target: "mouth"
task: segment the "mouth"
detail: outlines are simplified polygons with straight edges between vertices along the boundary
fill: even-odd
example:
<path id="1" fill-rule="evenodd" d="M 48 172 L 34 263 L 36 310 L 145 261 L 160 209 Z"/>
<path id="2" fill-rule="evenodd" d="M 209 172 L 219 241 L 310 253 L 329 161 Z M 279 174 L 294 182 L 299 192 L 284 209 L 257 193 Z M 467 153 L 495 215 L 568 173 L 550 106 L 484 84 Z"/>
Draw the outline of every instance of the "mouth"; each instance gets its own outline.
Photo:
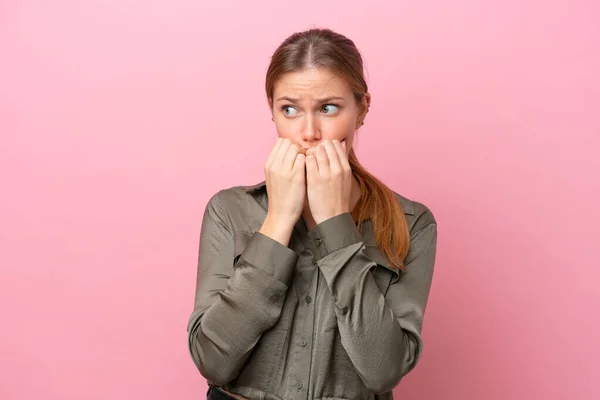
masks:
<path id="1" fill-rule="evenodd" d="M 317 147 L 318 146 L 306 147 L 302 146 L 300 147 L 304 150 L 303 151 L 305 155 L 306 153 L 309 149 L 313 149 Z M 339 142 L 342 143 L 346 142 L 346 139 L 345 139 L 341 141 Z"/>

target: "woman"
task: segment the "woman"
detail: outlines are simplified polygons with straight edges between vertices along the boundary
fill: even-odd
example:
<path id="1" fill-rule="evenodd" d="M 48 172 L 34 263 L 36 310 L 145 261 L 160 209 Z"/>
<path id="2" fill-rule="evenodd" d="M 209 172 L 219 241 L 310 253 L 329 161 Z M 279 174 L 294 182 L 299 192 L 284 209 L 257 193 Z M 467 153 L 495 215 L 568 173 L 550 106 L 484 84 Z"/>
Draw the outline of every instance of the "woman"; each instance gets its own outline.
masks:
<path id="1" fill-rule="evenodd" d="M 436 220 L 427 207 L 393 192 L 360 165 L 352 148 L 356 131 L 363 125 L 370 103 L 360 54 L 351 40 L 330 30 L 311 29 L 288 37 L 274 53 L 266 77 L 266 94 L 279 137 L 265 164 L 265 181 L 250 187 L 237 186 L 219 191 L 210 199 L 205 210 L 201 231 L 195 305 L 188 324 L 189 348 L 194 362 L 209 384 L 208 399 L 392 399 L 392 389 L 416 364 L 422 350 L 421 328 L 434 268 L 437 232 Z"/>

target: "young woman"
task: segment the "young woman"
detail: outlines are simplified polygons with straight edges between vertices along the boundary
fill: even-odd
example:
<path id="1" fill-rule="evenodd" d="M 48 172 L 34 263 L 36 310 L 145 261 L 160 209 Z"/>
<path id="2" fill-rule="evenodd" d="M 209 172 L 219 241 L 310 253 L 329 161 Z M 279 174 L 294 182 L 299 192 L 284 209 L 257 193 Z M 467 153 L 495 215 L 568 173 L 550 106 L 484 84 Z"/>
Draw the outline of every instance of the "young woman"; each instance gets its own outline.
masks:
<path id="1" fill-rule="evenodd" d="M 193 361 L 209 384 L 208 399 L 393 399 L 392 390 L 417 363 L 422 349 L 421 328 L 433 274 L 437 235 L 437 223 L 428 207 L 394 192 L 360 166 L 353 148 L 355 134 L 364 123 L 370 103 L 361 57 L 352 40 L 330 30 L 313 29 L 289 36 L 274 53 L 266 76 L 266 92 L 278 138 L 264 166 L 265 181 L 253 186 L 238 186 L 218 191 L 207 203 L 201 229 L 195 307 L 188 324 L 189 347 Z"/>

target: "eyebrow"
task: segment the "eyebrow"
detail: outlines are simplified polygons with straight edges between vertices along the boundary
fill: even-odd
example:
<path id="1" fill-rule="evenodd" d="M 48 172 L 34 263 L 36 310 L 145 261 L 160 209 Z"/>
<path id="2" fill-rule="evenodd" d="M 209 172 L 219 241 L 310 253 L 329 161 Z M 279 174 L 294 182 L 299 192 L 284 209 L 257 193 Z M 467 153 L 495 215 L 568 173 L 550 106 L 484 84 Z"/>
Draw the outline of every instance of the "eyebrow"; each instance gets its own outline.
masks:
<path id="1" fill-rule="evenodd" d="M 335 96 L 328 96 L 330 97 L 320 98 L 322 99 L 317 99 L 317 102 L 321 103 L 328 102 L 334 100 L 344 100 L 344 98 L 343 97 Z M 293 98 L 286 96 L 284 96 L 279 98 L 275 101 L 279 101 L 284 100 L 294 103 L 300 102 L 298 101 L 302 100 L 298 98 Z"/>

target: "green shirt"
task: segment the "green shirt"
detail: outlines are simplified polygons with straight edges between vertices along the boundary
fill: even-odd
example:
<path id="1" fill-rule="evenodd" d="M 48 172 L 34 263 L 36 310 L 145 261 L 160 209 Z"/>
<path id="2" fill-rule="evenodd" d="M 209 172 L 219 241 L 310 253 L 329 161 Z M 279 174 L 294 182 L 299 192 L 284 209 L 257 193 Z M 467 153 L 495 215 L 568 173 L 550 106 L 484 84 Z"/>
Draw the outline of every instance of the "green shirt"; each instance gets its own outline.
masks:
<path id="1" fill-rule="evenodd" d="M 309 231 L 302 217 L 296 224 L 288 247 L 258 232 L 267 214 L 268 202 L 265 181 L 250 187 L 237 186 L 221 190 L 210 198 L 205 210 L 201 228 L 195 302 L 188 326 L 189 349 L 194 362 L 208 383 L 223 387 L 227 391 L 249 399 L 328 399 L 393 399 L 392 390 L 407 373 L 415 367 L 422 350 L 421 328 L 432 279 L 436 251 L 437 225 L 432 212 L 424 205 L 395 193 L 405 212 L 410 230 L 410 245 L 403 272 L 391 265 L 376 246 L 371 221 L 367 219 L 360 232 L 348 212 L 322 222 Z"/>

